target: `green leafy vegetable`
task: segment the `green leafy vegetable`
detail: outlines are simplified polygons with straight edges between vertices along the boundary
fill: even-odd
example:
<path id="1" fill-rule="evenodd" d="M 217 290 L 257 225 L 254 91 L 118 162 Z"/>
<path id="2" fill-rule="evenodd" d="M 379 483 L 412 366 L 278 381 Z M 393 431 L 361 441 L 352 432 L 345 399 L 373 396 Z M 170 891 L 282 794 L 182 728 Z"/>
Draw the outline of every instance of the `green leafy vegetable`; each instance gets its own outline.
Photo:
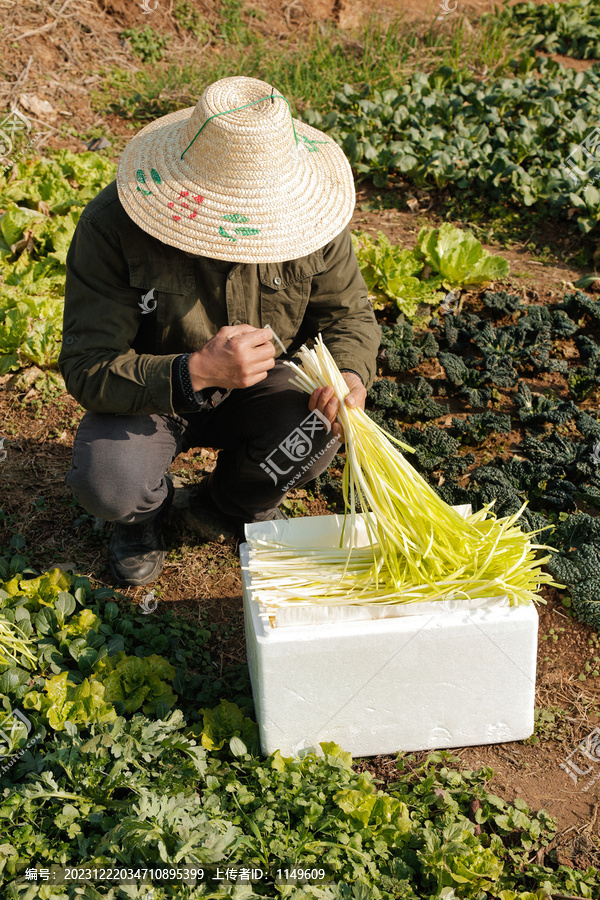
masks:
<path id="1" fill-rule="evenodd" d="M 457 287 L 486 286 L 496 280 L 501 280 L 508 275 L 510 267 L 508 261 L 498 256 L 493 256 L 483 249 L 482 245 L 471 232 L 461 230 L 448 223 L 443 223 L 438 232 L 432 227 L 423 226 L 419 234 L 415 255 L 439 274 L 443 287 L 449 290 Z"/>
<path id="2" fill-rule="evenodd" d="M 415 252 L 392 245 L 386 236 L 379 232 L 377 242 L 373 241 L 368 234 L 359 232 L 352 235 L 355 250 L 374 308 L 380 309 L 390 300 L 394 302 L 400 311 L 410 318 L 415 316 L 419 303 L 438 303 L 444 296 L 439 290 L 440 284 L 439 279 L 420 280 L 418 276 L 424 267 Z"/>
<path id="3" fill-rule="evenodd" d="M 0 219 L 0 370 L 1 376 L 33 363 L 42 368 L 56 368 L 60 349 L 67 252 L 82 208 L 114 177 L 115 166 L 95 153 L 74 154 L 62 149 L 50 159 L 34 159 L 15 164 L 9 172 L 0 176 L 0 206 L 5 210 Z"/>
<path id="4" fill-rule="evenodd" d="M 105 701 L 105 688 L 99 681 L 84 679 L 81 683 L 76 685 L 68 681 L 68 672 L 63 672 L 47 680 L 44 689 L 46 697 L 34 691 L 29 692 L 24 699 L 25 710 L 37 710 L 46 717 L 51 728 L 57 731 L 63 730 L 68 722 L 75 724 L 84 725 L 94 722 L 108 722 L 116 720 L 116 713 L 114 707 Z"/>
<path id="5" fill-rule="evenodd" d="M 156 654 L 147 657 L 127 656 L 123 651 L 111 656 L 107 656 L 94 665 L 94 679 L 99 679 L 104 687 L 105 697 L 108 702 L 123 706 L 125 714 L 130 714 L 141 708 L 146 715 L 158 714 L 172 708 L 176 701 L 176 696 L 168 683 L 172 683 L 175 677 L 175 668 L 164 659 Z"/>
<path id="6" fill-rule="evenodd" d="M 241 740 L 243 746 L 242 753 L 248 748 L 255 752 L 257 747 L 258 732 L 255 724 L 250 718 L 244 716 L 242 711 L 234 704 L 222 698 L 218 707 L 212 710 L 206 709 L 199 710 L 203 715 L 202 745 L 209 750 L 220 750 L 224 745 L 226 741 Z M 239 755 L 240 745 L 238 745 L 235 755 Z M 235 742 L 231 748 L 233 753 L 236 746 Z"/>

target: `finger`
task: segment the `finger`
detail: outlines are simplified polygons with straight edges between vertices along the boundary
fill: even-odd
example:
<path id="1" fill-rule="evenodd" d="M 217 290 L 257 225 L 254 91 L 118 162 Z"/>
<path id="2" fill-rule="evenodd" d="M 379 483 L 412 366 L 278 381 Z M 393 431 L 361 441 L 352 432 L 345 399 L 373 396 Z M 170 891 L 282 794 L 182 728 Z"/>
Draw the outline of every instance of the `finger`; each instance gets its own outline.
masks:
<path id="1" fill-rule="evenodd" d="M 357 378 L 357 383 L 349 384 L 350 390 L 344 399 L 347 406 L 351 408 L 354 407 L 359 407 L 364 409 L 367 393 L 363 384 L 359 382 Z"/>
<path id="2" fill-rule="evenodd" d="M 348 393 L 344 399 L 347 406 L 351 407 L 361 406 L 363 399 L 363 391 L 362 386 L 352 390 Z"/>
<path id="3" fill-rule="evenodd" d="M 231 335 L 242 344 L 254 347 L 268 344 L 272 347 L 272 333 L 270 329 L 262 328 L 260 329 L 247 326 L 233 326 L 238 329 L 237 334 Z"/>
<path id="4" fill-rule="evenodd" d="M 272 343 L 270 343 L 247 347 L 245 344 L 238 349 L 249 362 L 258 361 L 263 361 L 275 357 L 276 351 Z"/>
<path id="5" fill-rule="evenodd" d="M 262 360 L 254 360 L 254 359 L 244 366 L 244 371 L 250 375 L 260 372 L 266 372 L 275 366 L 275 361 L 273 357 Z"/>
<path id="6" fill-rule="evenodd" d="M 320 390 L 322 391 L 321 396 L 321 402 L 325 404 L 329 402 L 334 395 L 334 390 L 332 386 L 326 385 Z"/>
<path id="7" fill-rule="evenodd" d="M 327 399 L 327 395 L 323 394 L 318 406 L 319 411 L 333 424 L 335 421 L 339 412 L 339 402 L 335 395 L 328 400 Z"/>
<path id="8" fill-rule="evenodd" d="M 250 387 L 255 385 L 267 378 L 268 372 L 264 371 L 265 372 L 258 373 L 247 377 L 247 381 L 243 387 Z"/>
<path id="9" fill-rule="evenodd" d="M 318 403 L 322 392 L 322 388 L 316 388 L 311 395 L 309 399 L 309 411 L 314 411 L 318 407 Z"/>

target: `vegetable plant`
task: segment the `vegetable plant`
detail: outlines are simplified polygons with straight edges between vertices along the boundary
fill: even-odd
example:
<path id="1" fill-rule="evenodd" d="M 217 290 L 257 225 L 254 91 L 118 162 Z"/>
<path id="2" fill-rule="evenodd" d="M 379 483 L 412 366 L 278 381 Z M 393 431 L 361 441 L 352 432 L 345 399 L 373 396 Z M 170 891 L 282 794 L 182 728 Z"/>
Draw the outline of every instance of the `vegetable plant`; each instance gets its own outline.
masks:
<path id="1" fill-rule="evenodd" d="M 292 760 L 277 752 L 265 759 L 259 756 L 257 729 L 248 707 L 234 703 L 237 681 L 220 681 L 221 702 L 210 701 L 207 689 L 199 690 L 199 676 L 214 682 L 214 669 L 207 651 L 208 633 L 158 610 L 151 618 L 137 614 L 123 597 L 108 588 L 93 589 L 87 579 L 55 569 L 40 574 L 29 569 L 23 540 L 16 535 L 0 559 L 0 622 L 19 621 L 36 660 L 17 655 L 22 664 L 0 665 L 0 710 L 24 709 L 33 727 L 28 743 L 24 727 L 13 729 L 11 746 L 0 767 L 0 890 L 3 896 L 32 900 L 45 896 L 105 898 L 143 897 L 151 886 L 156 899 L 290 897 L 306 900 L 448 900 L 450 889 L 459 900 L 482 900 L 482 890 L 495 900 L 547 900 L 555 891 L 592 899 L 600 888 L 599 872 L 562 866 L 553 850 L 545 850 L 543 866 L 530 862 L 554 837 L 557 826 L 544 810 L 532 813 L 521 799 L 510 804 L 488 791 L 492 770 L 464 771 L 450 752 L 433 753 L 417 764 L 414 756 L 399 754 L 396 772 L 385 789 L 367 772 L 357 772 L 350 755 L 331 741 Z M 125 887 L 106 882 L 49 887 L 26 880 L 25 871 L 33 865 L 62 868 L 257 866 L 267 874 L 250 888 L 221 882 L 193 887 L 162 880 Z M 151 652 L 159 648 L 173 661 L 175 704 L 167 710 L 154 703 L 144 713 L 138 685 L 147 686 L 147 671 L 133 669 L 133 676 L 123 664 L 132 659 L 167 680 L 173 673 Z M 47 681 L 79 692 L 63 698 L 56 727 L 27 706 L 27 698 Z M 293 888 L 274 883 L 276 868 L 325 867 L 330 883 Z M 110 715 L 104 718 L 86 710 L 91 684 L 105 687 L 104 702 L 110 694 L 109 678 L 120 672 Z M 101 654 L 98 664 L 76 641 Z M 136 702 L 126 710 L 128 696 Z"/>
<path id="2" fill-rule="evenodd" d="M 476 285 L 485 286 L 495 280 L 507 277 L 510 267 L 508 261 L 488 253 L 471 233 L 445 223 L 438 229 L 422 227 L 416 246 L 411 250 L 395 246 L 379 231 L 377 243 L 368 234 L 360 232 L 353 233 L 353 242 L 357 256 L 374 308 L 381 309 L 389 300 L 394 301 L 401 313 L 412 320 L 416 315 L 420 304 L 438 306 L 449 289 Z"/>
<path id="3" fill-rule="evenodd" d="M 0 272 L 2 276 L 0 287 L 0 376 L 32 363 L 42 368 L 56 368 L 60 350 L 67 251 L 82 208 L 114 177 L 115 165 L 92 152 L 76 154 L 61 149 L 51 159 L 39 158 L 16 163 L 9 172 L 0 175 L 0 207 L 5 210 L 0 219 Z"/>
<path id="4" fill-rule="evenodd" d="M 508 261 L 499 256 L 494 256 L 484 249 L 480 241 L 469 231 L 463 231 L 448 223 L 444 223 L 437 232 L 433 227 L 422 226 L 414 254 L 439 275 L 442 286 L 448 290 L 465 287 L 486 286 L 496 280 L 502 280 L 508 275 L 510 268 Z"/>

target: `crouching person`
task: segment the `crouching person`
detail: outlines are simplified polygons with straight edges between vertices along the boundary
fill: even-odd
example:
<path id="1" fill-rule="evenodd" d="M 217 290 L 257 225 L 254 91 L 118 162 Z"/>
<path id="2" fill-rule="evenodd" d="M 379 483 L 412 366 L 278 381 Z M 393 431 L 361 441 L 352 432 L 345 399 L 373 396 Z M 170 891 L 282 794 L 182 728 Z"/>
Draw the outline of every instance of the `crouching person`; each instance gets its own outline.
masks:
<path id="1" fill-rule="evenodd" d="M 149 584 L 159 576 L 165 560 L 164 520 L 174 493 L 167 471 L 178 454 L 194 446 L 220 449 L 215 470 L 203 483 L 199 502 L 210 515 L 222 518 L 240 535 L 245 523 L 285 517 L 279 508 L 288 490 L 304 485 L 326 469 L 343 439 L 332 388 L 317 389 L 310 398 L 290 384 L 291 370 L 283 364 L 307 340 L 321 333 L 351 389 L 345 403 L 362 407 L 373 376 L 380 333 L 352 247 L 348 226 L 355 200 L 352 172 L 342 151 L 328 136 L 291 118 L 288 102 L 263 81 L 235 76 L 209 85 L 195 107 L 165 116 L 147 126 L 125 147 L 116 177 L 83 211 L 68 254 L 63 345 L 59 362 L 68 389 L 86 410 L 75 439 L 72 464 L 65 482 L 88 512 L 114 524 L 109 563 L 115 581 L 129 585 Z"/>

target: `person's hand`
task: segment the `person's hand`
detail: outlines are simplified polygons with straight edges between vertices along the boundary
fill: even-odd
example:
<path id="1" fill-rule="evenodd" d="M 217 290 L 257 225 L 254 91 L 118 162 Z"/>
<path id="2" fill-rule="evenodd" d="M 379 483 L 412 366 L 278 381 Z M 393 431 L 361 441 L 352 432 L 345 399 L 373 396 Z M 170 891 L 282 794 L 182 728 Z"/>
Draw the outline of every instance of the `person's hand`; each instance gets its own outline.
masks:
<path id="1" fill-rule="evenodd" d="M 250 387 L 266 378 L 268 371 L 275 366 L 275 350 L 272 340 L 272 332 L 266 328 L 260 329 L 245 324 L 233 326 L 224 326 L 200 350 L 190 354 L 189 367 L 194 392 L 210 387 L 230 389 Z"/>
<path id="2" fill-rule="evenodd" d="M 339 402 L 334 395 L 334 390 L 330 385 L 323 388 L 316 388 L 309 400 L 309 411 L 317 409 L 332 423 L 332 433 L 340 442 L 344 441 L 343 428 L 337 420 L 339 409 Z M 364 410 L 367 392 L 360 378 L 353 373 L 343 372 L 342 375 L 350 390 L 344 401 L 349 408 L 360 408 Z"/>

